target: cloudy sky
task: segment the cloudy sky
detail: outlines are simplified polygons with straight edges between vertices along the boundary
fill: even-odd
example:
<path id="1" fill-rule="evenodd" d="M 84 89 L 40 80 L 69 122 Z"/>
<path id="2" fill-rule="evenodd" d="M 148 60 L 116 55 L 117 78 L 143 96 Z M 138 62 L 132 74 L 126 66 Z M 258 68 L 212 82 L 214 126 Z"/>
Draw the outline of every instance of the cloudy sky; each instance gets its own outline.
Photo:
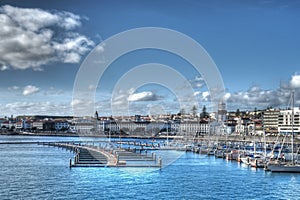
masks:
<path id="1" fill-rule="evenodd" d="M 85 101 L 73 100 L 73 88 L 77 73 L 84 60 L 97 45 L 114 35 L 130 29 L 144 27 L 162 27 L 178 31 L 192 38 L 204 47 L 218 68 L 222 77 L 226 91 L 225 97 L 228 109 L 233 110 L 239 109 L 250 110 L 270 107 L 288 107 L 291 90 L 296 92 L 296 106 L 300 106 L 300 1 L 230 1 L 215 0 L 211 1 L 183 0 L 174 2 L 170 0 L 160 1 L 129 0 L 125 1 L 106 1 L 98 0 L 76 1 L 58 0 L 47 2 L 36 0 L 19 1 L 15 0 L 1 0 L 0 5 L 0 116 L 28 114 L 73 115 L 72 106 L 79 107 L 90 103 Z M 199 110 L 205 105 L 210 106 L 210 95 L 204 78 L 186 61 L 171 54 L 157 50 L 145 49 L 121 56 L 106 70 L 98 85 L 89 85 L 91 90 L 96 89 L 94 107 L 102 115 L 111 115 L 111 100 L 115 106 L 129 105 L 130 113 L 148 114 L 161 112 L 174 113 L 179 112 L 180 108 L 178 97 L 170 88 L 157 84 L 147 84 L 134 90 L 130 88 L 125 91 L 119 91 L 112 100 L 112 93 L 114 87 L 123 76 L 135 67 L 147 63 L 160 63 L 170 66 L 180 73 L 189 83 L 193 90 L 193 97 L 197 98 Z M 102 45 L 100 50 L 105 52 L 108 46 Z M 188 97 L 180 101 L 191 102 Z M 188 112 L 193 107 L 192 102 L 189 108 L 185 108 Z M 182 87 L 183 95 L 186 88 Z M 93 113 L 84 113 L 89 116 Z"/>

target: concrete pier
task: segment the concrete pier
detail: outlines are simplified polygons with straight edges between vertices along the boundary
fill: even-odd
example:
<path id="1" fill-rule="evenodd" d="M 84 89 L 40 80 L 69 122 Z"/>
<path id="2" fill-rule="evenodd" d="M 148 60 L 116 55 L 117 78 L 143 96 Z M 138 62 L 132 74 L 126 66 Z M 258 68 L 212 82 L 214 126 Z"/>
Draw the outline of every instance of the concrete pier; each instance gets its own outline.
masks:
<path id="1" fill-rule="evenodd" d="M 70 158 L 70 168 L 75 167 L 161 167 L 161 159 L 156 160 L 156 155 L 148 155 L 144 153 L 138 153 L 130 151 L 123 149 L 109 149 L 101 148 L 101 146 L 85 145 L 80 143 L 74 144 L 76 143 L 63 143 L 51 142 L 47 143 L 40 143 L 43 145 L 55 146 L 57 147 L 74 150 L 75 155 L 73 164 Z"/>

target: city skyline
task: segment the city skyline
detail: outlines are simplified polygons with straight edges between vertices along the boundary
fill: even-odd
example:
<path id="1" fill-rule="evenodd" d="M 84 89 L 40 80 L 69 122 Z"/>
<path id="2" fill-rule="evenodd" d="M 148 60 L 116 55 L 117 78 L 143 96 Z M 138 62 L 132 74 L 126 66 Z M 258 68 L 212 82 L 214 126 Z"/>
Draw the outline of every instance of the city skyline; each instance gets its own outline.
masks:
<path id="1" fill-rule="evenodd" d="M 300 28 L 296 25 L 300 18 L 300 3 L 296 1 L 281 2 L 273 1 L 254 1 L 250 2 L 228 1 L 191 1 L 174 2 L 168 1 L 129 1 L 125 4 L 121 1 L 91 1 L 87 2 L 75 1 L 71 3 L 67 1 L 56 1 L 49 3 L 37 1 L 0 1 L 0 24 L 2 28 L 0 32 L 0 75 L 1 85 L 0 116 L 45 114 L 54 115 L 72 115 L 72 106 L 80 106 L 81 102 L 72 101 L 73 87 L 77 72 L 87 55 L 101 42 L 116 34 L 133 28 L 150 27 L 160 27 L 174 30 L 182 33 L 194 39 L 205 49 L 217 66 L 222 77 L 226 91 L 225 98 L 228 110 L 246 110 L 263 109 L 267 107 L 288 107 L 291 90 L 295 92 L 295 105 L 300 106 L 300 60 L 298 55 L 300 51 Z M 97 86 L 91 86 L 91 90 L 96 88 L 95 109 L 103 116 L 111 114 L 110 108 L 111 92 L 117 81 L 125 74 L 136 66 L 147 63 L 161 63 L 170 66 L 179 71 L 190 83 L 199 102 L 198 113 L 204 104 L 210 109 L 210 96 L 205 81 L 189 63 L 169 53 L 148 49 L 141 51 L 133 52 L 121 57 L 112 64 Z M 177 113 L 180 109 L 176 95 L 167 88 L 154 84 L 149 84 L 139 88 L 135 91 L 123 91 L 122 95 L 127 96 L 127 101 L 122 103 L 130 103 L 131 113 L 144 114 L 163 112 L 168 113 Z"/>

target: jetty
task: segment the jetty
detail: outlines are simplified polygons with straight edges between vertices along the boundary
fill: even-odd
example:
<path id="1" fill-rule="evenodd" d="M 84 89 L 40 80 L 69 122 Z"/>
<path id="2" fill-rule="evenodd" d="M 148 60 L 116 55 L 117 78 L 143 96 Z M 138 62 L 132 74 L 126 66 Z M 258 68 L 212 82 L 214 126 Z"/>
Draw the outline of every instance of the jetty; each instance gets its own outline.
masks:
<path id="1" fill-rule="evenodd" d="M 147 154 L 147 151 L 142 151 L 140 150 L 127 148 L 127 149 L 107 147 L 103 147 L 100 143 L 97 147 L 95 143 L 91 144 L 78 142 L 43 142 L 37 144 L 45 145 L 62 148 L 73 151 L 75 155 L 74 160 L 70 159 L 70 168 L 75 167 L 145 167 L 162 168 L 162 160 L 159 156 L 158 158 L 155 153 Z"/>

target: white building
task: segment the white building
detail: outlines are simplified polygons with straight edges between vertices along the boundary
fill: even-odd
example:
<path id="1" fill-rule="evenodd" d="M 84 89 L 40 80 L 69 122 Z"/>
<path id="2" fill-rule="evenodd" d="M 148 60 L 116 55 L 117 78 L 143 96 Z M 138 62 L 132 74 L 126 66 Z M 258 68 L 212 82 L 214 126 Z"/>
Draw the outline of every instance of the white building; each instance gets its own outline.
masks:
<path id="1" fill-rule="evenodd" d="M 35 128 L 37 130 L 43 130 L 43 123 L 44 125 L 43 121 L 34 121 L 32 124 L 32 128 Z"/>
<path id="2" fill-rule="evenodd" d="M 78 133 L 82 133 L 89 134 L 93 132 L 95 132 L 96 122 L 96 120 L 92 118 L 74 118 L 72 121 L 73 124 L 75 124 L 75 130 L 74 130 L 74 126 L 72 126 L 72 131 L 75 131 Z"/>
<path id="3" fill-rule="evenodd" d="M 300 132 L 300 112 L 299 108 L 294 108 L 294 119 L 293 121 L 292 112 L 293 114 L 292 110 L 282 110 L 279 112 L 278 121 L 278 132 L 282 134 L 292 133 L 292 127 L 294 133 L 299 134 Z M 294 125 L 292 125 L 292 124 L 294 120 Z"/>

